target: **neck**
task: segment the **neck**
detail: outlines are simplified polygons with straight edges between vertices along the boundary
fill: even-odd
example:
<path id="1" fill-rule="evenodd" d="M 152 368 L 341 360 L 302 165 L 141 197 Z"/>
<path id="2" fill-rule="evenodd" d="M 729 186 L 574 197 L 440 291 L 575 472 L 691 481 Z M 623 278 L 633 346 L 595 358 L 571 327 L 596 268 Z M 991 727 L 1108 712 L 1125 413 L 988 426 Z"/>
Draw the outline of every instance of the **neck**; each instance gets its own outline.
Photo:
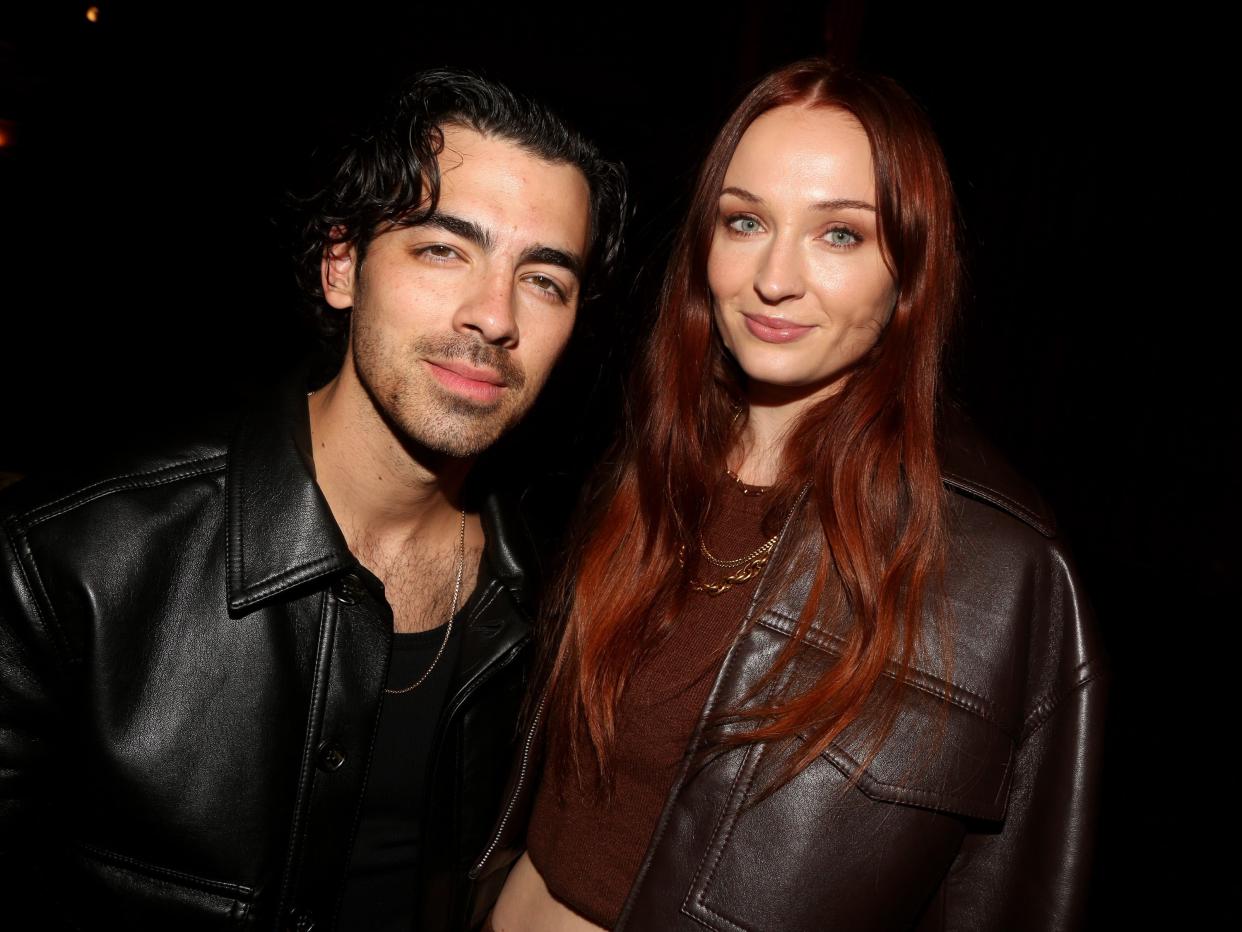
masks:
<path id="1" fill-rule="evenodd" d="M 839 391 L 844 381 L 838 380 L 825 385 L 790 388 L 752 381 L 747 387 L 746 419 L 739 440 L 730 457 L 735 472 L 744 483 L 762 486 L 771 486 L 779 479 L 785 442 L 794 423 L 808 408 Z"/>
<path id="2" fill-rule="evenodd" d="M 317 481 L 353 553 L 358 554 L 364 541 L 368 547 L 398 547 L 415 538 L 456 536 L 458 513 L 462 507 L 462 489 L 474 460 L 452 458 L 428 450 L 395 433 L 379 412 L 347 362 L 339 375 L 309 398 L 312 447 Z"/>

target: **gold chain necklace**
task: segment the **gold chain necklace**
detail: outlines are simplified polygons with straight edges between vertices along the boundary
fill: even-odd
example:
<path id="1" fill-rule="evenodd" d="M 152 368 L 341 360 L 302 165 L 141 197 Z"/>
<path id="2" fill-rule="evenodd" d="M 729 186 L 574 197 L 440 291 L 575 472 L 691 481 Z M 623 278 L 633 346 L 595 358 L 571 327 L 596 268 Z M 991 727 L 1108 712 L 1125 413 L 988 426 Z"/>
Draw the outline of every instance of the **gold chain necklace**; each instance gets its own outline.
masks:
<path id="1" fill-rule="evenodd" d="M 449 615 L 444 637 L 435 656 L 426 671 L 413 683 L 405 687 L 394 689 L 385 687 L 384 692 L 389 695 L 397 695 L 411 692 L 419 687 L 428 677 L 435 668 L 444 652 L 452 632 L 453 620 L 457 610 L 464 570 L 465 556 L 464 538 L 466 513 L 464 508 L 460 512 L 459 529 L 459 549 L 452 605 Z"/>
<path id="2" fill-rule="evenodd" d="M 741 492 L 745 496 L 758 496 L 762 495 L 767 491 L 767 487 L 751 486 L 745 483 L 739 476 L 726 466 L 726 475 L 735 482 Z"/>
<path id="3" fill-rule="evenodd" d="M 701 532 L 699 538 L 699 548 L 702 555 L 713 565 L 719 568 L 728 569 L 744 565 L 769 552 L 777 541 L 779 534 L 774 535 L 759 547 L 745 556 L 730 560 L 723 560 L 713 555 L 707 548 Z"/>
<path id="4" fill-rule="evenodd" d="M 752 552 L 740 558 L 725 560 L 717 557 L 710 552 L 700 531 L 699 538 L 699 551 L 713 565 L 722 569 L 730 569 L 743 566 L 770 552 L 779 537 L 779 533 L 770 538 Z M 726 464 L 725 473 L 737 486 L 743 496 L 761 496 L 767 491 L 766 487 L 749 486 L 745 483 Z M 733 420 L 740 412 L 740 407 Z"/>
<path id="5" fill-rule="evenodd" d="M 758 575 L 770 560 L 775 545 L 797 506 L 803 500 L 800 495 L 781 522 L 782 530 L 770 538 L 761 546 L 744 557 L 728 561 L 719 560 L 707 550 L 702 534 L 699 535 L 699 550 L 713 564 L 722 569 L 740 566 L 740 569 L 717 582 L 706 582 L 693 577 L 689 578 L 689 586 L 694 591 L 705 592 L 713 596 L 721 594 L 734 586 L 748 581 Z M 684 544 L 679 547 L 678 556 L 679 565 L 684 569 L 685 565 L 686 548 Z"/>
<path id="6" fill-rule="evenodd" d="M 705 582 L 693 577 L 689 578 L 689 586 L 694 591 L 705 592 L 713 596 L 721 594 L 734 586 L 745 582 L 759 574 L 770 558 L 770 553 L 765 553 L 755 559 L 738 571 L 727 576 L 719 582 Z M 679 548 L 678 560 L 681 567 L 685 568 L 685 545 Z"/>

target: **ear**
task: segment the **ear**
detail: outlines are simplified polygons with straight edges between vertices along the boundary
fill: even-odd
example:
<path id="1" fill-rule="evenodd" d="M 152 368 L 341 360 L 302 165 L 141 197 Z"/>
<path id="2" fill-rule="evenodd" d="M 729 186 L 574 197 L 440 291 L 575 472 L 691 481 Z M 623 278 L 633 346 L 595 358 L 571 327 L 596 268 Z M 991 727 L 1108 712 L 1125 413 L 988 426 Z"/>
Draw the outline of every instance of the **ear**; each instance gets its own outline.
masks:
<path id="1" fill-rule="evenodd" d="M 321 263 L 321 285 L 325 299 L 331 307 L 342 310 L 351 308 L 354 303 L 354 295 L 356 280 L 356 250 L 353 244 L 348 242 L 333 242 L 325 249 Z"/>

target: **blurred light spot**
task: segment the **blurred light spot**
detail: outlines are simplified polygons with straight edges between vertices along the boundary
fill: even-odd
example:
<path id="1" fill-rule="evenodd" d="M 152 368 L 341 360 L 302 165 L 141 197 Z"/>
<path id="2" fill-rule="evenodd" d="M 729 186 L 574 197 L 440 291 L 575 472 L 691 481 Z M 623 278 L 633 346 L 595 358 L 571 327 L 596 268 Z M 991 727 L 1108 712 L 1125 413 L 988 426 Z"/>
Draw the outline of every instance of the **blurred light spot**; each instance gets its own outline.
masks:
<path id="1" fill-rule="evenodd" d="M 90 6 L 86 11 L 85 15 L 87 20 L 93 23 L 98 22 L 100 13 L 99 6 Z"/>
<path id="2" fill-rule="evenodd" d="M 7 148 L 15 145 L 16 135 L 16 123 L 12 121 L 0 119 L 0 148 Z"/>

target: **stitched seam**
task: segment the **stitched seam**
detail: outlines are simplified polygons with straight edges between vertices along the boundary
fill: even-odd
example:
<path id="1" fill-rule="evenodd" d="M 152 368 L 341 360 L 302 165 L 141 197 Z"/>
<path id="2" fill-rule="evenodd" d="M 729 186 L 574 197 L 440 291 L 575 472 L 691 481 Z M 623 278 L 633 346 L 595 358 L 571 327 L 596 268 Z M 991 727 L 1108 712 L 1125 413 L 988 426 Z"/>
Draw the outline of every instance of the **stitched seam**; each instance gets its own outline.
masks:
<path id="1" fill-rule="evenodd" d="M 33 555 L 23 535 L 21 548 L 19 548 L 11 529 L 6 522 L 5 533 L 9 546 L 15 557 L 14 561 L 20 572 L 28 600 L 33 606 L 42 627 L 56 643 L 58 659 L 63 663 L 69 659 L 68 641 L 48 596 Z M 30 574 L 33 570 L 35 578 L 32 582 Z"/>
<path id="2" fill-rule="evenodd" d="M 151 864 L 135 858 L 85 843 L 78 843 L 79 848 L 106 862 L 115 862 L 155 876 L 171 879 L 184 884 L 196 886 L 223 893 L 247 896 L 254 896 L 253 888 L 222 881 L 211 880 L 184 872 Z"/>
<path id="3" fill-rule="evenodd" d="M 1055 536 L 1055 530 L 1037 514 L 1003 493 L 974 481 L 962 479 L 953 475 L 947 474 L 941 477 L 952 486 L 969 494 L 975 495 L 1017 516 L 1049 538 Z"/>
<path id="4" fill-rule="evenodd" d="M 1082 676 L 1077 682 L 1053 698 L 1047 696 L 1041 699 L 1028 717 L 1024 720 L 1022 732 L 1018 742 L 1018 748 L 1022 747 L 1028 739 L 1053 717 L 1060 705 L 1068 698 L 1105 674 L 1103 666 L 1097 661 L 1091 660 L 1079 665 L 1075 670 Z"/>
<path id="5" fill-rule="evenodd" d="M 458 690 L 458 694 L 464 697 L 473 692 L 477 684 L 495 667 L 497 663 L 509 656 L 511 652 L 507 651 L 502 655 L 496 658 L 482 669 Z M 494 587 L 486 595 L 477 608 L 469 618 L 463 620 L 463 625 L 468 625 L 493 603 L 503 587 L 497 582 Z"/>
<path id="6" fill-rule="evenodd" d="M 287 909 L 289 900 L 293 894 L 292 883 L 295 872 L 300 871 L 303 849 L 297 844 L 314 782 L 314 753 L 315 737 L 321 724 L 318 712 L 319 700 L 324 688 L 321 677 L 328 660 L 331 644 L 330 630 L 331 600 L 325 591 L 321 597 L 320 631 L 315 667 L 313 673 L 312 688 L 299 784 L 289 842 L 289 855 L 282 882 L 282 895 L 281 914 Z"/>
<path id="7" fill-rule="evenodd" d="M 986 699 L 958 685 L 949 683 L 923 670 L 911 669 L 912 673 L 918 674 L 917 678 L 907 677 L 905 683 L 927 694 L 949 702 L 982 718 L 1008 734 L 1008 730 L 997 718 L 991 710 L 991 703 Z M 808 646 L 837 657 L 837 653 L 828 646 L 827 639 L 823 634 L 812 631 L 801 640 Z M 777 609 L 771 609 L 759 618 L 758 623 L 783 636 L 791 637 L 790 632 L 774 624 L 769 620 L 768 615 L 775 615 L 790 622 L 796 621 Z M 884 675 L 890 676 L 894 675 L 886 671 Z M 922 682 L 924 678 L 932 683 Z"/>
<path id="8" fill-rule="evenodd" d="M 476 607 L 467 618 L 463 619 L 462 626 L 469 626 L 474 624 L 480 615 L 506 587 L 499 579 L 492 579 Z"/>
<path id="9" fill-rule="evenodd" d="M 230 608 L 233 594 L 233 581 L 244 579 L 240 565 L 235 565 L 234 542 L 234 537 L 236 526 L 232 489 L 233 464 L 226 454 L 225 473 L 224 506 L 225 510 L 224 528 L 225 548 L 225 569 L 226 597 L 230 602 Z"/>
<path id="10" fill-rule="evenodd" d="M 679 912 L 703 928 L 714 930 L 712 932 L 720 932 L 719 926 L 707 922 L 703 916 L 690 912 L 689 908 L 684 903 Z M 722 921 L 737 929 L 743 928 L 736 925 L 729 920 L 722 918 Z M 749 932 L 749 930 L 743 930 L 743 932 Z"/>
<path id="11" fill-rule="evenodd" d="M 462 820 L 465 807 L 464 794 L 460 781 L 453 781 L 451 819 L 453 838 L 465 838 L 462 828 Z M 465 765 L 464 742 L 461 737 L 463 730 L 457 730 L 453 737 L 454 767 L 454 773 L 461 774 L 466 772 Z M 454 854 L 454 861 L 457 862 L 461 857 L 468 858 L 467 867 L 472 866 L 474 851 L 465 851 L 463 846 L 462 855 Z M 434 783 L 435 774 L 431 773 L 429 783 Z"/>
<path id="12" fill-rule="evenodd" d="M 924 790 L 916 787 L 906 787 L 879 779 L 870 769 L 864 771 L 867 778 L 867 788 L 877 788 L 888 792 L 891 798 L 884 801 L 913 804 L 943 812 L 949 805 L 953 807 L 952 811 L 969 816 L 990 819 L 997 818 L 994 814 L 956 794 Z M 844 750 L 834 745 L 834 749 L 851 764 L 854 771 L 858 770 L 858 762 Z M 833 767 L 840 771 L 840 766 L 824 751 L 820 756 L 825 758 Z M 1006 764 L 1006 774 L 1013 757 L 1012 752 Z M 870 795 L 859 783 L 859 790 L 866 795 Z M 1000 785 L 1004 787 L 1004 774 Z"/>
<path id="13" fill-rule="evenodd" d="M 210 460 L 194 461 L 204 464 L 194 469 L 187 469 L 188 463 L 162 467 L 158 469 L 116 477 L 89 485 L 36 508 L 21 516 L 23 533 L 45 522 L 98 499 L 117 492 L 141 488 L 152 488 L 218 471 L 224 460 L 224 456 L 216 456 Z M 171 471 L 175 473 L 153 481 L 140 481 L 146 477 L 160 475 Z M 67 503 L 64 508 L 57 508 L 61 503 Z"/>
<path id="14" fill-rule="evenodd" d="M 288 583 L 298 583 L 307 582 L 326 575 L 335 569 L 336 556 L 326 556 L 317 558 L 294 570 L 283 570 L 245 588 L 250 594 L 236 604 L 243 606 L 251 604 L 281 590 Z M 317 567 L 328 563 L 328 568 L 318 572 L 312 571 Z"/>
<path id="15" fill-rule="evenodd" d="M 744 798 L 753 782 L 763 751 L 762 745 L 757 747 L 752 745 L 742 762 L 737 774 L 732 782 L 730 792 L 713 829 L 708 854 L 704 857 L 695 873 L 687 900 L 693 897 L 695 906 L 731 927 L 747 932 L 746 928 L 722 915 L 707 905 L 705 901 L 706 888 L 711 885 L 725 849 L 740 817 L 740 809 L 733 809 L 733 801 L 740 792 Z M 722 837 L 717 840 L 723 823 L 732 814 L 732 820 Z M 712 863 L 704 878 L 703 870 L 709 859 Z M 752 752 L 756 755 L 754 765 L 748 769 Z M 745 774 L 745 784 L 739 789 L 738 784 Z"/>

